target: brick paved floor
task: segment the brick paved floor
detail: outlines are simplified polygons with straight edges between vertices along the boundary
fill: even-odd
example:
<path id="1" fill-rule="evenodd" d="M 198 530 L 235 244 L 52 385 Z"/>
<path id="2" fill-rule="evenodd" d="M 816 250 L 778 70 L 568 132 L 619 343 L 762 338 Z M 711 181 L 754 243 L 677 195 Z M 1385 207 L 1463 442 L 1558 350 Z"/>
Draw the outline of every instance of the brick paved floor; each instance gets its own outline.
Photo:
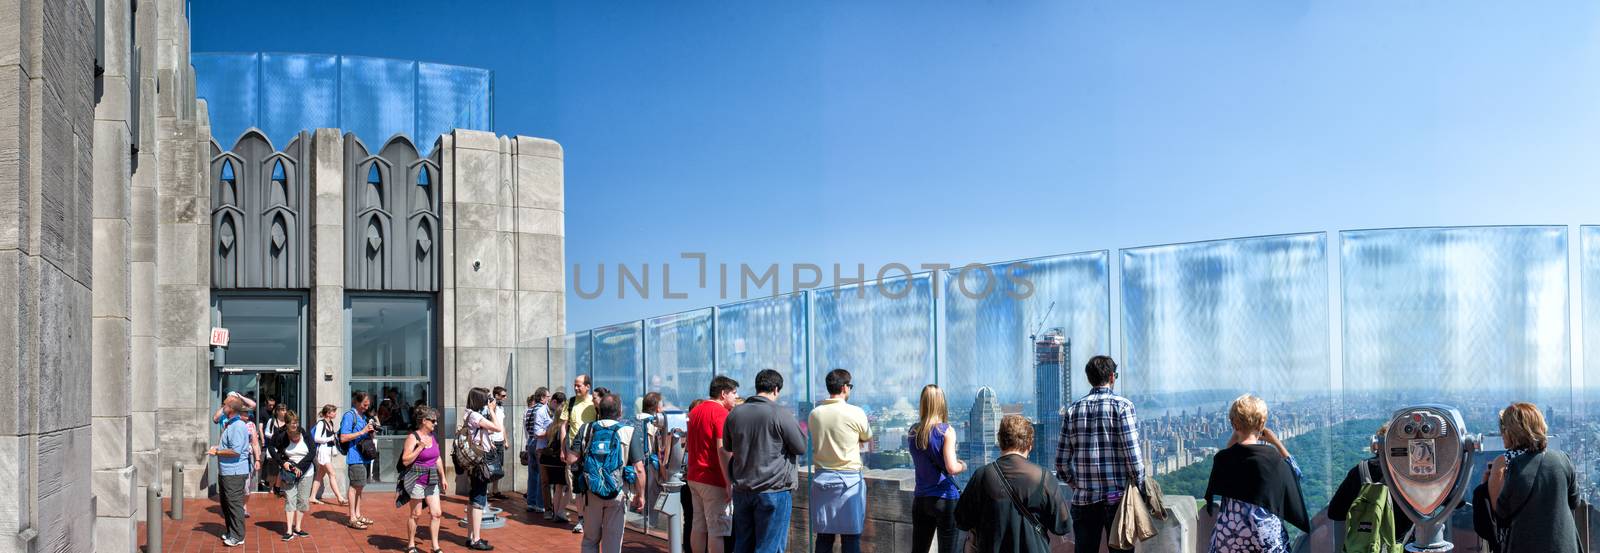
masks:
<path id="1" fill-rule="evenodd" d="M 184 503 L 184 520 L 163 519 L 163 553 L 367 552 L 404 550 L 408 509 L 394 508 L 394 494 L 367 494 L 363 515 L 376 523 L 364 531 L 345 527 L 346 508 L 335 505 L 313 505 L 303 527 L 311 537 L 281 542 L 284 519 L 282 500 L 268 494 L 251 494 L 247 500 L 246 543 L 241 547 L 227 548 L 221 542 L 223 523 L 216 499 L 190 499 Z M 581 535 L 570 532 L 570 526 L 546 522 L 537 514 L 523 512 L 523 495 L 512 493 L 507 500 L 490 502 L 494 506 L 504 509 L 508 519 L 505 527 L 484 531 L 484 538 L 490 541 L 496 552 L 558 553 L 579 551 Z M 465 529 L 457 526 L 464 514 L 465 498 L 447 497 L 444 501 L 440 535 L 441 547 L 448 552 L 464 552 Z M 624 541 L 624 553 L 662 552 L 666 550 L 665 541 L 629 531 Z M 427 514 L 420 521 L 418 547 L 428 552 Z M 140 544 L 146 543 L 145 528 L 140 524 Z"/>

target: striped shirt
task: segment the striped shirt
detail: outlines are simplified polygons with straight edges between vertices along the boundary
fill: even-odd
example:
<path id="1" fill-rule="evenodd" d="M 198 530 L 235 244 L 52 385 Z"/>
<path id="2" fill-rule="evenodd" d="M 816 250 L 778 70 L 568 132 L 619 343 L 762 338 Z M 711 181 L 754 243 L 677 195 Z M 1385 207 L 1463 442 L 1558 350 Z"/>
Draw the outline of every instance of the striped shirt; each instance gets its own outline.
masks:
<path id="1" fill-rule="evenodd" d="M 1073 505 L 1118 501 L 1130 483 L 1130 478 L 1142 484 L 1145 476 L 1142 460 L 1134 406 L 1130 400 L 1116 395 L 1109 387 L 1099 386 L 1069 407 L 1063 423 L 1055 461 L 1057 473 L 1061 480 L 1074 489 Z"/>

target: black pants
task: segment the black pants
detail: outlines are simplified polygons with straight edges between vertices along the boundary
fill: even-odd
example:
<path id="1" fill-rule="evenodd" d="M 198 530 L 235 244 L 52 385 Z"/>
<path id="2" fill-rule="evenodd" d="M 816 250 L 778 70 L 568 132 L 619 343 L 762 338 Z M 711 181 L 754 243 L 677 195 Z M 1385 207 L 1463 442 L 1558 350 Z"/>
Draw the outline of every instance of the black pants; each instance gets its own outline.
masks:
<path id="1" fill-rule="evenodd" d="M 930 497 L 915 497 L 912 506 L 913 542 L 911 553 L 927 553 L 931 545 L 934 536 L 938 535 L 939 553 L 951 553 L 954 549 L 957 533 L 955 521 L 956 500 L 928 496 Z"/>
<path id="2" fill-rule="evenodd" d="M 837 537 L 840 544 L 840 549 L 841 553 L 861 553 L 860 542 L 861 534 L 841 534 L 817 533 L 814 547 L 814 553 L 832 553 L 834 549 L 835 538 Z"/>
<path id="3" fill-rule="evenodd" d="M 1104 538 L 1108 536 L 1117 505 L 1114 503 L 1100 502 L 1085 506 L 1073 505 L 1070 510 L 1072 518 L 1073 536 L 1076 541 L 1075 553 L 1097 553 Z M 1130 553 L 1134 550 L 1107 548 L 1110 552 Z"/>
<path id="4" fill-rule="evenodd" d="M 220 476 L 219 482 L 221 494 L 219 498 L 220 505 L 226 528 L 225 537 L 232 537 L 238 540 L 243 540 L 245 535 L 245 525 L 244 504 L 248 475 L 238 475 L 228 476 Z"/>

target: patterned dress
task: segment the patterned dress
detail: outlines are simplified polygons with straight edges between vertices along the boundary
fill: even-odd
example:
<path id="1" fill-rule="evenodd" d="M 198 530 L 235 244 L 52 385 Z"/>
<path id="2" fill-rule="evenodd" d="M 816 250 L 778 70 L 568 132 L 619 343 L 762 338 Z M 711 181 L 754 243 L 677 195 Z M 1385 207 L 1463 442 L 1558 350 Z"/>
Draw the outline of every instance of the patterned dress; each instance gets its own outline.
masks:
<path id="1" fill-rule="evenodd" d="M 1210 553 L 1289 553 L 1289 541 L 1286 526 L 1280 518 L 1263 508 L 1247 502 L 1224 497 L 1215 524 L 1209 547 Z M 1298 480 L 1302 480 L 1302 473 L 1294 458 L 1286 459 Z"/>

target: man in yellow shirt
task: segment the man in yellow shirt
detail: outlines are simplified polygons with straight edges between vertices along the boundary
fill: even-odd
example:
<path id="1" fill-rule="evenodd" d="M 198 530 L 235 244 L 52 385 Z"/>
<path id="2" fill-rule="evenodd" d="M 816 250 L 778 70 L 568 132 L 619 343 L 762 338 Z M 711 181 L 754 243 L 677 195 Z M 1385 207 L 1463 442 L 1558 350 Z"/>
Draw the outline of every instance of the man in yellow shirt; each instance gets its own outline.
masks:
<path id="1" fill-rule="evenodd" d="M 579 437 L 579 431 L 587 424 L 596 421 L 596 409 L 591 392 L 592 386 L 591 377 L 586 374 L 578 374 L 574 380 L 573 395 L 568 404 L 566 439 L 562 445 L 564 462 L 569 464 L 568 470 L 574 472 L 574 478 L 582 477 L 576 472 L 581 470 L 581 466 L 576 465 L 579 453 L 571 449 L 574 439 Z M 583 533 L 583 515 L 580 510 L 578 521 L 572 530 L 575 533 Z M 558 512 L 558 517 L 565 514 Z"/>
<path id="2" fill-rule="evenodd" d="M 816 534 L 816 551 L 832 551 L 835 538 L 840 540 L 842 553 L 860 553 L 860 536 L 864 530 L 865 498 L 861 445 L 870 441 L 872 434 L 865 412 L 847 401 L 852 389 L 850 373 L 843 369 L 834 369 L 827 374 L 825 381 L 830 397 L 817 405 L 809 415 L 809 428 L 814 444 L 814 465 L 809 494 L 811 525 Z"/>

